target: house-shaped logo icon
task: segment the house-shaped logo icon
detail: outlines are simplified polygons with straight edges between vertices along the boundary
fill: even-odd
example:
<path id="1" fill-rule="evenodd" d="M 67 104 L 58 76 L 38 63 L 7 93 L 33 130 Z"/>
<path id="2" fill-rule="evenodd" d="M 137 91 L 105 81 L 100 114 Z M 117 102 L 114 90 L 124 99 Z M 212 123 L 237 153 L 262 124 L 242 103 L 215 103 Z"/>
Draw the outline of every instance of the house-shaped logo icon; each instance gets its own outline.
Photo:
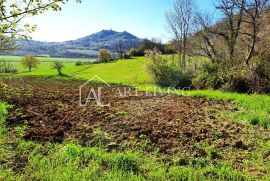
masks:
<path id="1" fill-rule="evenodd" d="M 102 104 L 102 98 L 101 100 L 102 92 L 102 86 L 98 86 L 96 89 L 98 90 L 95 90 L 95 87 L 93 87 L 92 88 L 91 83 L 96 82 L 103 84 L 105 85 L 103 86 L 111 87 L 110 84 L 105 81 L 101 78 L 98 76 L 96 75 L 90 79 L 84 83 L 84 84 L 80 86 L 79 91 L 79 105 L 82 107 L 87 107 L 90 101 L 91 100 L 95 100 L 95 101 L 99 107 L 110 107 L 110 104 Z M 88 95 L 85 99 L 85 101 L 83 101 L 83 97 L 82 93 L 84 88 L 88 86 L 89 84 L 91 88 Z"/>

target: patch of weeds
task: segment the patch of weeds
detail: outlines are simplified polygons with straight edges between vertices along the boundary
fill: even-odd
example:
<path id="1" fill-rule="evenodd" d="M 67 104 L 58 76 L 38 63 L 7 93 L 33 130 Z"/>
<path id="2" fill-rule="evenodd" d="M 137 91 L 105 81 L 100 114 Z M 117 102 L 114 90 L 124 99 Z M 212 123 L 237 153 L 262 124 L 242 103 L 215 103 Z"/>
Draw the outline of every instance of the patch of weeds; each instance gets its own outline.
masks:
<path id="1" fill-rule="evenodd" d="M 146 135 L 142 134 L 139 136 L 140 142 L 139 143 L 139 147 L 144 151 L 151 151 L 152 149 L 151 145 L 151 141 Z"/>
<path id="2" fill-rule="evenodd" d="M 216 148 L 213 146 L 208 146 L 204 148 L 206 149 L 205 150 L 207 154 L 208 160 L 214 160 L 219 158 L 220 157 L 217 152 Z"/>
<path id="3" fill-rule="evenodd" d="M 116 118 L 116 116 L 114 114 L 108 113 L 104 116 L 106 116 L 106 120 L 110 121 Z"/>
<path id="4" fill-rule="evenodd" d="M 215 131 L 214 133 L 213 131 L 213 135 L 216 139 L 220 139 L 223 135 L 223 133 L 221 132 Z"/>
<path id="5" fill-rule="evenodd" d="M 59 110 L 60 109 L 61 110 L 69 108 L 68 107 L 68 105 L 59 101 L 56 101 L 56 104 Z"/>
<path id="6" fill-rule="evenodd" d="M 19 126 L 15 127 L 14 131 L 15 129 L 15 131 L 18 135 L 18 136 L 22 137 L 25 136 L 26 132 L 26 131 L 28 128 L 28 126 L 26 125 L 22 125 L 24 126 Z"/>
<path id="7" fill-rule="evenodd" d="M 94 129 L 93 131 L 93 135 L 94 137 L 92 141 L 91 140 L 91 145 L 102 146 L 104 146 L 109 143 L 112 142 L 112 138 L 105 132 L 99 129 Z"/>
<path id="8" fill-rule="evenodd" d="M 202 157 L 197 157 L 199 158 L 195 158 L 192 160 L 192 164 L 193 166 L 206 167 L 207 163 L 206 159 Z"/>
<path id="9" fill-rule="evenodd" d="M 206 157 L 208 161 L 214 160 L 220 158 L 216 149 L 212 144 L 211 146 L 207 140 L 204 142 L 202 142 L 195 144 L 195 147 L 196 151 L 197 151 L 195 156 L 198 158 L 201 157 Z"/>
<path id="10" fill-rule="evenodd" d="M 95 112 L 97 115 L 100 115 L 104 113 L 102 109 L 100 107 L 96 107 Z"/>
<path id="11" fill-rule="evenodd" d="M 120 155 L 117 159 L 117 167 L 122 170 L 130 172 L 138 173 L 139 171 L 139 167 L 137 162 L 135 158 L 131 156 L 127 155 Z"/>
<path id="12" fill-rule="evenodd" d="M 266 119 L 262 119 L 264 120 L 261 120 L 261 125 L 266 129 L 268 129 L 270 126 L 270 120 Z"/>
<path id="13" fill-rule="evenodd" d="M 129 114 L 128 112 L 124 111 L 120 111 L 116 112 L 116 115 L 121 116 L 125 116 Z"/>
<path id="14" fill-rule="evenodd" d="M 181 156 L 180 154 L 180 157 L 174 159 L 174 162 L 176 166 L 186 166 L 190 165 L 190 163 L 192 159 L 191 157 L 186 154 L 182 154 Z"/>
<path id="15" fill-rule="evenodd" d="M 250 121 L 251 124 L 255 126 L 255 125 L 259 125 L 260 121 L 256 116 L 254 119 L 253 117 Z"/>
<path id="16" fill-rule="evenodd" d="M 106 133 L 103 131 L 99 129 L 94 129 L 93 131 L 93 135 L 96 137 L 105 137 Z"/>

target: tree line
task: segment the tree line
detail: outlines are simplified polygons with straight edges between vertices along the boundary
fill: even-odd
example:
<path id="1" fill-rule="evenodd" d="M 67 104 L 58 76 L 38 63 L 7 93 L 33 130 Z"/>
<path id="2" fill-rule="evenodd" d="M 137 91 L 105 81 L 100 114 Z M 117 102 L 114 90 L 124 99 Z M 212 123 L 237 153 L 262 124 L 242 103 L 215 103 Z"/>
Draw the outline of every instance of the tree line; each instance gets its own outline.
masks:
<path id="1" fill-rule="evenodd" d="M 175 0 L 172 9 L 166 13 L 167 25 L 169 31 L 173 37 L 171 42 L 177 55 L 179 70 L 176 74 L 188 75 L 192 77 L 190 81 L 190 86 L 201 89 L 205 88 L 222 89 L 231 91 L 255 93 L 270 92 L 270 63 L 269 65 L 270 48 L 268 35 L 269 31 L 269 24 L 270 8 L 268 0 L 215 0 L 215 14 L 203 13 L 197 8 L 195 0 Z M 187 64 L 187 59 L 191 59 L 191 57 L 204 57 L 209 61 L 201 66 L 201 70 L 196 72 L 190 72 L 190 64 Z M 160 57 L 160 61 L 164 61 L 164 57 Z M 163 77 L 169 77 L 164 73 Z M 160 69 L 165 68 L 161 66 Z"/>

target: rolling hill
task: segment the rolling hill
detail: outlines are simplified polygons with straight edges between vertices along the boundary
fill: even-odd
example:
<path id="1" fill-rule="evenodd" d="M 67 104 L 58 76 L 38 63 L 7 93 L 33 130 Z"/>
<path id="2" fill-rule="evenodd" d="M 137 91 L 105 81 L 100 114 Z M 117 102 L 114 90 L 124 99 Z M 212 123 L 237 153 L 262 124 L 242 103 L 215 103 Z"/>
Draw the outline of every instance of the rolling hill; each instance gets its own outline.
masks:
<path id="1" fill-rule="evenodd" d="M 104 30 L 93 34 L 76 40 L 61 42 L 45 42 L 30 40 L 15 40 L 19 48 L 18 52 L 16 52 L 16 55 L 23 56 L 29 54 L 40 56 L 58 57 L 71 58 L 96 58 L 98 53 L 99 49 L 107 49 L 115 53 L 117 44 L 121 41 L 125 49 L 127 50 L 133 47 L 137 47 L 142 40 L 139 38 L 125 31 L 123 32 L 119 32 L 111 30 Z"/>

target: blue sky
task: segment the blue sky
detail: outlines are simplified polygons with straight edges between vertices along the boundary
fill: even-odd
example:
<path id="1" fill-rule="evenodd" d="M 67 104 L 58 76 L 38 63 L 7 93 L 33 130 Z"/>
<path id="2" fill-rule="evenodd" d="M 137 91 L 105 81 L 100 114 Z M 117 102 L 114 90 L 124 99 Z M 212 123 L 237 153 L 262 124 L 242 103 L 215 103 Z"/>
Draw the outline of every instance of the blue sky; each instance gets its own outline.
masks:
<path id="1" fill-rule="evenodd" d="M 163 41 L 167 41 L 170 37 L 166 29 L 165 12 L 171 8 L 174 0 L 84 0 L 80 5 L 70 1 L 67 5 L 63 6 L 62 12 L 47 12 L 46 14 L 32 18 L 26 20 L 38 25 L 37 32 L 33 33 L 32 36 L 34 40 L 49 41 L 60 41 L 71 40 L 83 37 L 104 29 L 112 29 L 118 31 L 127 31 L 141 38 L 149 38 L 154 37 L 162 39 Z M 197 0 L 198 7 L 204 11 L 213 11 L 213 4 L 212 0 Z"/>

